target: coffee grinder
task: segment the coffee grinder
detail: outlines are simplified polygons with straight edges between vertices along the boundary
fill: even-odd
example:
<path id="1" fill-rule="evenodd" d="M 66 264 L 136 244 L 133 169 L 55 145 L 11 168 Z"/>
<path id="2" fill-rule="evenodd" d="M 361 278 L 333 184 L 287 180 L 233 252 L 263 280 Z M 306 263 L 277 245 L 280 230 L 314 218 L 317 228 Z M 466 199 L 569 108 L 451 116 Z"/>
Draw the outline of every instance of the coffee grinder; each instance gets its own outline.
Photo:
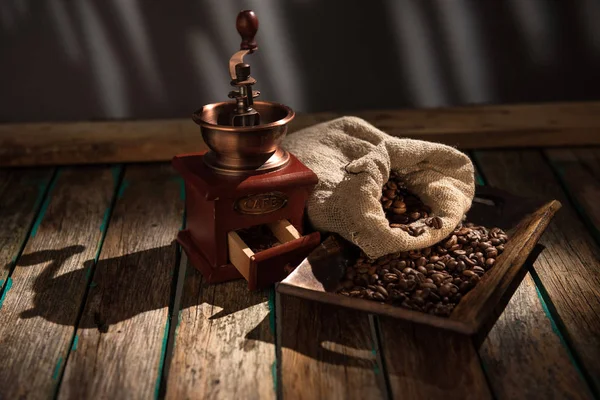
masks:
<path id="1" fill-rule="evenodd" d="M 295 113 L 290 107 L 272 102 L 254 100 L 261 94 L 252 87 L 257 83 L 250 73 L 250 65 L 244 62 L 244 57 L 259 49 L 254 38 L 258 29 L 258 19 L 253 11 L 246 10 L 238 13 L 236 27 L 242 38 L 240 50 L 233 55 L 228 63 L 233 89 L 227 96 L 234 100 L 205 105 L 193 114 L 192 120 L 200 126 L 202 136 L 210 151 L 178 155 L 171 162 L 185 181 L 187 224 L 177 238 L 192 265 L 201 272 L 206 282 L 215 283 L 245 278 L 251 290 L 262 288 L 281 280 L 319 244 L 320 237 L 318 232 L 303 236 L 303 217 L 307 199 L 318 180 L 317 176 L 294 156 L 280 147 Z M 281 244 L 255 254 L 236 231 L 265 224 Z"/>

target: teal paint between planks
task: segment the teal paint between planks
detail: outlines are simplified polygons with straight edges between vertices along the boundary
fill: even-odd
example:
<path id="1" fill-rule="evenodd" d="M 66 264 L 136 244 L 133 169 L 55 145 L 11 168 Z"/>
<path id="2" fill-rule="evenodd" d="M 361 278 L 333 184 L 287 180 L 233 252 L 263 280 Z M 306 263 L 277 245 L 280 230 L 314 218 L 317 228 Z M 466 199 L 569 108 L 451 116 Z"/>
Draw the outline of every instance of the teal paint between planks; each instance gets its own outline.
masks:
<path id="1" fill-rule="evenodd" d="M 530 272 L 535 284 L 536 293 L 545 314 L 551 324 L 551 329 L 557 336 L 568 356 L 571 363 L 574 367 L 582 381 L 588 384 L 588 390 L 592 389 L 593 387 L 588 380 L 581 367 L 579 362 L 575 357 L 570 345 L 569 344 L 558 326 L 554 317 L 548 306 L 546 298 L 551 299 L 550 298 L 541 282 L 539 277 L 533 267 L 531 267 Z"/>
<path id="2" fill-rule="evenodd" d="M 171 180 L 176 181 L 179 185 L 179 189 L 180 199 L 183 201 L 185 201 L 185 182 L 181 176 L 174 176 L 176 177 L 172 177 Z"/>
<path id="3" fill-rule="evenodd" d="M 160 391 L 160 387 L 165 358 L 168 341 L 170 326 L 170 315 L 167 319 L 163 336 L 163 340 L 161 349 L 161 353 L 159 361 L 158 373 L 157 375 L 155 387 L 155 394 L 153 398 L 158 399 Z"/>
<path id="4" fill-rule="evenodd" d="M 108 226 L 116 200 L 113 195 L 113 199 L 106 209 L 100 226 L 101 238 L 98 243 L 98 247 L 94 259 L 94 264 L 86 269 L 86 279 L 89 281 L 90 276 L 93 269 L 93 265 L 96 265 L 99 259 L 101 250 L 107 231 Z M 119 165 L 111 167 L 111 172 L 113 180 L 113 192 L 117 194 L 117 198 L 121 198 L 127 184 L 122 177 L 124 172 L 124 168 L 120 163 Z"/>
<path id="5" fill-rule="evenodd" d="M 78 346 L 78 339 L 79 339 L 78 335 L 75 335 L 71 348 L 71 351 L 76 351 Z"/>
<path id="6" fill-rule="evenodd" d="M 120 200 L 122 198 L 127 187 L 129 187 L 129 182 L 124 179 L 123 180 L 119 188 L 119 190 L 117 196 Z"/>
<path id="7" fill-rule="evenodd" d="M 31 230 L 30 237 L 35 237 L 41 223 L 50 204 L 51 198 L 52 193 L 56 185 L 59 176 L 61 172 L 60 167 L 56 172 L 56 173 L 52 179 L 45 198 L 39 211 Z M 40 185 L 39 191 L 42 197 L 45 191 L 45 187 L 43 190 L 42 187 L 44 185 Z"/>
<path id="8" fill-rule="evenodd" d="M 12 278 L 10 277 L 8 277 L 4 289 L 0 298 L 0 309 L 2 308 L 3 302 L 9 290 L 11 289 L 12 285 Z M 0 281 L 0 288 L 2 288 L 2 285 L 3 281 Z"/>
<path id="9" fill-rule="evenodd" d="M 119 190 L 120 180 L 121 174 L 123 170 L 123 166 L 119 164 L 110 168 L 113 181 L 113 189 L 115 192 Z M 104 233 L 106 229 L 110 215 L 111 209 L 110 204 L 105 211 L 100 227 L 100 231 Z M 120 193 L 119 197 L 123 193 L 119 192 Z M 124 191 L 125 188 L 121 189 Z"/>
<path id="10" fill-rule="evenodd" d="M 548 318 L 551 324 L 551 328 L 556 336 L 557 336 L 563 348 L 566 351 L 570 361 L 579 375 L 583 382 L 587 383 L 587 389 L 593 392 L 593 386 L 584 374 L 579 362 L 576 358 L 569 344 L 566 340 L 548 306 L 546 299 L 550 299 L 533 265 L 531 265 L 529 271 L 534 282 L 536 293 L 546 317 Z M 547 163 L 557 176 L 557 180 L 561 185 L 564 193 L 569 197 L 569 193 L 565 186 L 562 176 L 565 173 L 556 169 L 555 166 L 550 160 L 546 159 Z M 480 164 L 477 159 L 477 153 L 472 153 L 471 159 L 475 165 L 480 167 Z M 486 184 L 484 179 L 480 174 L 476 174 L 476 179 L 484 185 Z M 484 373 L 486 373 L 485 364 L 481 358 L 481 363 Z M 571 201 L 577 208 L 576 202 Z M 544 152 L 542 152 L 542 157 L 544 157 Z M 481 172 L 481 167 L 477 169 Z"/>
<path id="11" fill-rule="evenodd" d="M 596 226 L 591 218 L 589 218 L 585 207 L 578 201 L 577 196 L 573 195 L 569 187 L 568 181 L 565 175 L 565 167 L 548 157 L 544 151 L 542 154 L 554 172 L 565 194 L 576 211 L 580 216 L 582 221 L 586 226 L 595 240 L 600 246 L 600 229 Z"/>
<path id="12" fill-rule="evenodd" d="M 63 360 L 62 356 L 61 358 L 60 356 L 53 372 L 52 378 L 53 380 L 57 380 L 60 375 L 61 367 Z"/>
<path id="13" fill-rule="evenodd" d="M 270 331 L 276 339 L 276 331 L 275 308 L 275 289 L 270 289 L 268 299 L 269 319 L 269 323 Z M 275 350 L 275 360 L 272 365 L 272 370 L 273 386 L 276 394 L 278 391 L 278 370 L 277 347 L 276 343 Z"/>

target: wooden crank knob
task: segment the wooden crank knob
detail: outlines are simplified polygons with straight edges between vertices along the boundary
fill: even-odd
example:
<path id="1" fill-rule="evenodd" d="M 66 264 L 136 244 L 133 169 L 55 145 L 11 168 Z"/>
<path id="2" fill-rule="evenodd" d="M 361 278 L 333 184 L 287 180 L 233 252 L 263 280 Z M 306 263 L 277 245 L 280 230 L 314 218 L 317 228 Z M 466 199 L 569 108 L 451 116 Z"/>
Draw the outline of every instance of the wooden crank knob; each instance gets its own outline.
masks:
<path id="1" fill-rule="evenodd" d="M 240 50 L 248 50 L 253 51 L 257 48 L 257 44 L 255 38 L 258 28 L 259 24 L 258 19 L 255 14 L 252 10 L 244 10 L 239 13 L 236 20 L 236 28 L 242 39 Z"/>

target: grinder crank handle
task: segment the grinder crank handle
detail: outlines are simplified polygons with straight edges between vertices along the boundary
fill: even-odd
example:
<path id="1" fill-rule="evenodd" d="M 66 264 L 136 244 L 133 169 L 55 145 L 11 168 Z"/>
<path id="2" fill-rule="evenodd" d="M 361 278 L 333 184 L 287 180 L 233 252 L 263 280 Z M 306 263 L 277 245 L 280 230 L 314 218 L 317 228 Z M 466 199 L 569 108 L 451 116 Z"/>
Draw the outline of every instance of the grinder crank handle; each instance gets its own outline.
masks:
<path id="1" fill-rule="evenodd" d="M 243 57 L 247 54 L 251 54 L 258 49 L 257 43 L 255 39 L 259 24 L 258 19 L 252 10 L 243 10 L 238 15 L 236 21 L 236 28 L 242 39 L 240 46 L 240 51 L 236 52 L 231 58 L 229 62 L 229 69 L 230 75 L 233 81 L 237 80 L 237 75 L 234 67 L 238 64 L 243 63 Z"/>
<path id="2" fill-rule="evenodd" d="M 253 10 L 244 10 L 239 13 L 236 20 L 236 28 L 242 39 L 240 46 L 240 50 L 249 50 L 249 54 L 250 53 L 257 49 L 257 43 L 255 39 L 255 36 L 258 30 L 259 24 L 258 19 L 255 14 Z"/>

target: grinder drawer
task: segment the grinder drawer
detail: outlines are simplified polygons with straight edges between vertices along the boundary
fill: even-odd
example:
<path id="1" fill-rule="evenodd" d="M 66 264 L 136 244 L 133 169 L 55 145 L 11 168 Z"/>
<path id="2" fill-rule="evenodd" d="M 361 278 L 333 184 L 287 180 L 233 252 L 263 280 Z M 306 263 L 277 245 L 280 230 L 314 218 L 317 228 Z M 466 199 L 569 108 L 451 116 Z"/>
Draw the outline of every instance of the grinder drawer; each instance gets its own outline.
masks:
<path id="1" fill-rule="evenodd" d="M 266 228 L 270 231 L 280 244 L 270 248 L 256 252 L 252 250 L 251 246 L 244 241 L 241 233 L 234 231 L 228 232 L 228 240 L 229 262 L 234 265 L 247 281 L 250 290 L 265 288 L 284 279 L 320 242 L 320 234 L 315 232 L 305 236 L 301 236 L 295 227 L 288 221 L 284 219 L 273 223 L 266 224 Z"/>

